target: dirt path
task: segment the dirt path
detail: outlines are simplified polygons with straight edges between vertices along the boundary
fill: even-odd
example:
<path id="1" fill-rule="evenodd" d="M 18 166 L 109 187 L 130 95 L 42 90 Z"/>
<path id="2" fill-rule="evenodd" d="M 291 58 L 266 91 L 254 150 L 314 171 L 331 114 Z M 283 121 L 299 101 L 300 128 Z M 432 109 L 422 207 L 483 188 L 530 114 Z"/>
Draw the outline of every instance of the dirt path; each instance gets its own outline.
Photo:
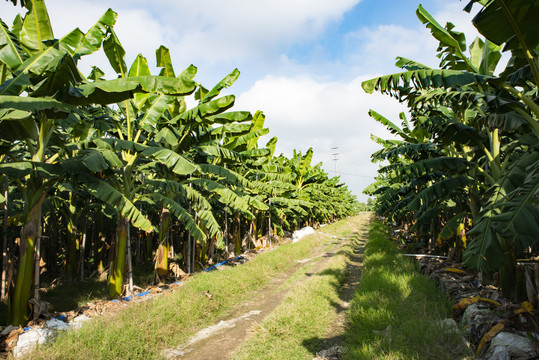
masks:
<path id="1" fill-rule="evenodd" d="M 269 285 L 258 291 L 247 301 L 238 306 L 214 325 L 200 331 L 185 343 L 175 348 L 164 350 L 163 355 L 168 359 L 199 360 L 210 359 L 214 360 L 223 359 L 229 359 L 234 352 L 249 335 L 251 329 L 259 324 L 280 305 L 294 284 L 301 282 L 307 277 L 320 272 L 326 265 L 332 256 L 336 254 L 340 247 L 346 242 L 347 238 L 337 239 L 312 251 L 310 259 L 305 259 L 292 269 L 278 278 L 274 279 Z M 357 249 L 348 266 L 349 273 L 341 294 L 341 308 L 336 309 L 336 320 L 333 325 L 328 331 L 328 347 L 341 342 L 344 331 L 345 317 L 347 305 L 351 299 L 360 277 L 361 255 L 363 251 L 363 246 Z M 365 221 L 361 221 L 356 230 L 350 236 L 361 237 L 360 228 L 366 229 Z M 288 281 L 293 274 L 302 272 L 302 275 Z M 315 236 L 329 236 L 322 233 L 323 229 Z"/>
<path id="2" fill-rule="evenodd" d="M 368 227 L 364 226 L 363 228 L 351 235 L 359 245 L 355 250 L 347 265 L 347 269 L 348 275 L 340 291 L 340 298 L 341 302 L 335 309 L 335 319 L 331 328 L 329 328 L 321 344 L 324 349 L 330 349 L 335 346 L 343 344 L 345 339 L 346 319 L 350 303 L 353 299 L 356 287 L 358 286 L 361 278 L 363 263 L 363 256 L 364 248 L 367 238 Z"/>

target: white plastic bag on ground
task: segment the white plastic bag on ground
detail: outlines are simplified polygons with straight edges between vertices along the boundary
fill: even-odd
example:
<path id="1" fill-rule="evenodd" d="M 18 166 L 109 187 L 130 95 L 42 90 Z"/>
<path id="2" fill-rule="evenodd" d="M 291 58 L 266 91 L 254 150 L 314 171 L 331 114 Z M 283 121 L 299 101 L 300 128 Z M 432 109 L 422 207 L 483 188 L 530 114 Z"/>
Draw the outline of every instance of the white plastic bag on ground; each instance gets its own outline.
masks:
<path id="1" fill-rule="evenodd" d="M 71 321 L 71 327 L 72 325 L 73 329 L 79 329 L 82 325 L 85 322 L 89 321 L 91 318 L 85 315 L 80 315 L 73 319 L 72 323 Z"/>
<path id="2" fill-rule="evenodd" d="M 69 330 L 69 324 L 61 320 L 54 318 L 52 319 L 47 321 L 46 323 L 46 327 L 50 329 L 59 330 Z"/>
<path id="3" fill-rule="evenodd" d="M 293 236 L 292 234 L 292 239 L 294 243 L 298 241 L 302 238 L 308 235 L 316 233 L 315 232 L 315 231 L 312 227 L 308 226 L 298 230 L 294 231 Z"/>
<path id="4" fill-rule="evenodd" d="M 13 354 L 15 358 L 19 357 L 23 355 L 27 352 L 33 349 L 36 345 L 45 343 L 49 341 L 56 336 L 57 332 L 56 330 L 45 328 L 43 329 L 32 329 L 20 335 L 16 346 L 13 350 Z"/>

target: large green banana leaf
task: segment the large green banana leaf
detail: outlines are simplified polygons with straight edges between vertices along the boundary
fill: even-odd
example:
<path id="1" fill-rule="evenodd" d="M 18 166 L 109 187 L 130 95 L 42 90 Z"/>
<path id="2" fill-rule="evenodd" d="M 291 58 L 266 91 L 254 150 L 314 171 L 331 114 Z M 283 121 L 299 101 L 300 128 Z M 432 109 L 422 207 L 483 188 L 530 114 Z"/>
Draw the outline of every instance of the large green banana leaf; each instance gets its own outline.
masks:
<path id="1" fill-rule="evenodd" d="M 161 67 L 162 69 L 159 75 L 169 77 L 176 77 L 173 69 L 172 62 L 169 49 L 162 45 L 156 50 L 156 57 L 157 67 Z"/>
<path id="2" fill-rule="evenodd" d="M 219 146 L 208 145 L 205 145 L 197 147 L 198 152 L 207 156 L 212 156 L 235 162 L 241 162 L 242 158 L 241 154 L 235 151 Z"/>
<path id="3" fill-rule="evenodd" d="M 250 182 L 243 176 L 236 172 L 218 165 L 206 164 L 198 164 L 200 171 L 205 174 L 212 176 L 224 178 L 229 184 L 241 186 L 246 188 L 250 188 Z"/>
<path id="4" fill-rule="evenodd" d="M 506 0 L 502 1 L 496 1 L 480 2 L 484 7 L 477 13 L 472 22 L 479 32 L 491 41 L 499 45 L 506 43 L 504 50 L 524 50 L 523 45 L 528 49 L 534 49 L 539 43 L 539 29 L 537 26 L 537 15 L 539 12 L 539 1 L 535 0 Z M 471 11 L 473 4 L 480 1 L 476 0 L 471 0 L 464 10 Z"/>
<path id="5" fill-rule="evenodd" d="M 182 156 L 175 152 L 171 150 L 165 148 L 159 147 L 150 147 L 142 152 L 142 156 L 145 156 L 160 162 L 169 168 L 176 174 L 181 175 L 187 175 L 193 173 L 198 168 Z"/>
<path id="6" fill-rule="evenodd" d="M 37 53 L 24 61 L 15 71 L 13 77 L 0 84 L 0 95 L 13 95 L 18 96 L 29 86 L 33 84 L 30 81 L 30 74 L 40 76 L 48 72 L 54 72 L 67 54 L 53 47 L 49 47 L 44 50 Z"/>
<path id="7" fill-rule="evenodd" d="M 462 189 L 471 183 L 473 179 L 467 176 L 458 176 L 442 180 L 434 183 L 417 194 L 413 200 L 407 205 L 407 210 L 412 211 L 418 211 L 422 208 L 428 208 L 433 203 L 442 199 L 445 199 L 453 197 L 459 189 Z"/>
<path id="8" fill-rule="evenodd" d="M 182 207 L 179 203 L 168 197 L 158 193 L 152 193 L 151 196 L 159 203 L 163 204 L 180 222 L 195 238 L 202 241 L 206 241 L 206 236 L 202 230 L 198 227 L 193 218 L 186 209 Z"/>
<path id="9" fill-rule="evenodd" d="M 21 30 L 19 34 L 19 40 L 21 44 L 26 50 L 28 53 L 32 54 L 40 52 L 44 50 L 45 46 L 43 43 L 46 40 L 53 40 L 54 38 L 53 32 L 45 2 L 41 0 L 30 0 L 26 2 L 28 10 L 24 18 Z"/>
<path id="10" fill-rule="evenodd" d="M 401 90 L 402 87 L 406 88 L 411 87 L 417 89 L 444 88 L 453 88 L 473 84 L 481 84 L 488 81 L 489 77 L 470 72 L 454 70 L 423 70 L 408 71 L 379 77 L 362 82 L 362 87 L 364 91 L 370 94 L 375 90 L 379 91 L 383 93 L 388 93 Z"/>
<path id="11" fill-rule="evenodd" d="M 170 120 L 175 123 L 192 122 L 190 121 L 204 122 L 204 118 L 210 116 L 218 114 L 223 112 L 230 108 L 234 105 L 235 97 L 232 95 L 228 95 L 199 105 L 193 108 L 188 110 L 176 117 Z"/>
<path id="12" fill-rule="evenodd" d="M 153 231 L 153 227 L 151 223 L 137 208 L 127 197 L 106 182 L 95 179 L 88 179 L 88 181 L 83 184 L 84 188 L 91 194 L 98 199 L 110 205 L 124 218 L 129 220 L 132 224 L 134 226 L 143 230 L 144 231 L 149 232 Z"/>
<path id="13" fill-rule="evenodd" d="M 211 101 L 222 92 L 220 91 L 233 85 L 235 81 L 239 78 L 240 73 L 238 69 L 235 69 L 230 73 L 205 95 L 200 101 L 202 104 Z"/>
<path id="14" fill-rule="evenodd" d="M 117 18 L 117 14 L 109 8 L 91 28 L 85 33 L 84 33 L 78 28 L 74 30 L 60 40 L 59 44 L 60 48 L 69 52 L 76 62 L 80 57 L 91 54 L 100 49 L 103 40 L 115 24 Z"/>
<path id="15" fill-rule="evenodd" d="M 207 118 L 210 123 L 223 124 L 230 124 L 229 127 L 226 127 L 222 130 L 226 130 L 228 132 L 234 132 L 238 128 L 242 128 L 242 126 L 247 126 L 248 129 L 251 124 L 235 124 L 238 123 L 249 121 L 252 119 L 251 113 L 247 111 L 229 111 L 231 112 L 220 113 L 220 114 L 208 116 Z"/>
<path id="16" fill-rule="evenodd" d="M 42 162 L 24 161 L 19 161 L 21 162 L 0 163 L 0 173 L 5 174 L 12 178 L 16 178 L 21 179 L 34 172 L 39 173 L 42 177 L 46 179 L 50 179 L 62 177 L 66 175 L 66 173 L 62 167 L 56 164 L 51 164 Z"/>
<path id="17" fill-rule="evenodd" d="M 187 180 L 191 183 L 197 186 L 202 189 L 219 195 L 216 200 L 230 207 L 235 210 L 241 211 L 245 213 L 250 213 L 250 208 L 248 200 L 244 197 L 240 196 L 233 191 L 221 184 L 217 182 L 207 179 L 195 178 Z"/>
<path id="18" fill-rule="evenodd" d="M 131 98 L 135 92 L 145 92 L 158 94 L 175 95 L 187 95 L 193 92 L 195 88 L 195 82 L 186 78 L 174 78 L 155 76 L 134 76 L 108 80 L 100 80 L 79 85 L 71 89 L 65 101 L 74 105 L 97 104 L 107 104 L 116 103 Z"/>
<path id="19" fill-rule="evenodd" d="M 24 61 L 26 57 L 25 53 L 21 47 L 17 38 L 12 32 L 10 32 L 6 24 L 0 19 L 0 61 L 4 63 L 13 71 L 21 65 Z"/>

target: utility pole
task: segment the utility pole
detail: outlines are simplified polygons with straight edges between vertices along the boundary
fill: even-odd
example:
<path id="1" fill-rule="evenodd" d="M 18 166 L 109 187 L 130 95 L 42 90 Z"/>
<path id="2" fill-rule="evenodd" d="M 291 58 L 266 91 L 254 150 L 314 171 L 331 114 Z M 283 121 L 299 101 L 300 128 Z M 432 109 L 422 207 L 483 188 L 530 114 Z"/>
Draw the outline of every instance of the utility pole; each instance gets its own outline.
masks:
<path id="1" fill-rule="evenodd" d="M 333 156 L 332 160 L 334 161 L 334 169 L 335 175 L 333 176 L 337 176 L 337 166 L 338 156 L 339 154 L 337 152 L 338 147 L 332 147 L 333 152 L 332 156 Z"/>

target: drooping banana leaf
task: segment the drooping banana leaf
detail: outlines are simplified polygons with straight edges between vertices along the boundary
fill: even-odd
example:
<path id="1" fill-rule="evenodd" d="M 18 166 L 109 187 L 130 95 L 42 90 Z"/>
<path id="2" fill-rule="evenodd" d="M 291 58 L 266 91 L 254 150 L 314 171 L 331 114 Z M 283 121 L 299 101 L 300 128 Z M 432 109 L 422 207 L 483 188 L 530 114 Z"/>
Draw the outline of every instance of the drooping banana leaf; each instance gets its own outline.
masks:
<path id="1" fill-rule="evenodd" d="M 206 191 L 216 194 L 215 200 L 230 207 L 230 208 L 235 210 L 240 211 L 245 215 L 247 214 L 248 217 L 251 221 L 254 217 L 250 211 L 249 201 L 247 200 L 247 196 L 240 196 L 233 191 L 217 182 L 207 179 L 194 178 L 187 180 L 191 183 Z"/>
<path id="2" fill-rule="evenodd" d="M 209 164 L 197 164 L 202 173 L 212 176 L 221 177 L 227 180 L 228 183 L 235 185 L 240 185 L 248 188 L 250 187 L 249 182 L 247 179 L 238 173 L 229 169 L 227 169 L 221 166 Z"/>
<path id="3" fill-rule="evenodd" d="M 90 179 L 82 184 L 85 189 L 96 198 L 110 205 L 124 218 L 129 220 L 132 224 L 134 226 L 144 231 L 149 232 L 153 231 L 153 227 L 151 223 L 137 208 L 129 199 L 120 192 L 106 182 L 96 179 Z"/>
<path id="4" fill-rule="evenodd" d="M 245 125 L 243 124 L 235 124 L 238 123 L 249 121 L 252 119 L 251 113 L 248 111 L 232 111 L 214 115 L 206 117 L 210 123 L 225 124 L 230 124 L 231 126 L 230 131 L 234 131 L 233 130 L 237 126 Z M 246 126 L 250 126 L 251 125 L 245 124 Z"/>
<path id="5" fill-rule="evenodd" d="M 255 144 L 259 137 L 263 136 L 269 133 L 269 129 L 265 128 L 266 129 L 259 129 L 250 131 L 248 134 L 242 135 L 235 137 L 231 138 L 229 142 L 223 146 L 230 149 L 234 149 L 240 146 L 249 144 L 254 142 Z"/>
<path id="6" fill-rule="evenodd" d="M 163 164 L 169 168 L 175 173 L 179 175 L 187 175 L 192 173 L 198 168 L 182 156 L 175 152 L 171 150 L 165 148 L 159 147 L 149 147 L 141 153 L 142 155 L 158 161 Z"/>
<path id="7" fill-rule="evenodd" d="M 35 171 L 43 177 L 47 179 L 59 178 L 64 176 L 67 174 L 64 170 L 60 165 L 41 162 L 21 161 L 22 162 L 0 163 L 0 173 L 8 175 L 11 178 L 16 178 L 21 179 Z"/>
<path id="8" fill-rule="evenodd" d="M 116 103 L 131 98 L 134 93 L 139 92 L 145 92 L 170 95 L 188 95 L 194 90 L 195 86 L 193 81 L 183 77 L 179 78 L 174 78 L 155 76 L 134 76 L 108 80 L 100 80 L 79 85 L 71 89 L 66 101 L 71 104 L 77 105 L 94 104 L 107 104 Z"/>
<path id="9" fill-rule="evenodd" d="M 219 146 L 204 145 L 196 148 L 201 154 L 217 157 L 227 160 L 238 162 L 242 161 L 242 155 L 235 151 Z"/>
<path id="10" fill-rule="evenodd" d="M 117 73 L 123 77 L 127 76 L 128 71 L 127 66 L 125 60 L 125 51 L 118 38 L 115 32 L 112 29 L 109 34 L 103 42 L 103 48 L 111 66 Z"/>
<path id="11" fill-rule="evenodd" d="M 0 86 L 0 95 L 12 95 L 19 96 L 28 86 L 32 85 L 30 78 L 30 73 L 37 76 L 41 76 L 46 72 L 54 72 L 60 64 L 62 60 L 67 54 L 58 50 L 51 46 L 42 51 L 37 53 L 24 61 L 16 70 L 13 77 L 3 82 Z"/>
<path id="12" fill-rule="evenodd" d="M 472 182 L 474 180 L 467 176 L 459 176 L 457 177 L 453 177 L 436 182 L 420 192 L 407 206 L 407 210 L 414 211 L 418 211 L 421 207 L 426 208 L 436 201 L 451 198 L 457 191 L 461 190 Z"/>
<path id="13" fill-rule="evenodd" d="M 177 202 L 170 198 L 161 194 L 157 193 L 152 193 L 151 195 L 155 200 L 157 202 L 161 204 L 170 210 L 170 211 L 191 234 L 197 239 L 204 242 L 206 241 L 206 236 L 202 230 L 198 227 L 193 218 L 191 214 Z"/>
<path id="14" fill-rule="evenodd" d="M 362 82 L 362 87 L 364 91 L 370 94 L 376 90 L 385 93 L 389 93 L 400 90 L 401 87 L 412 87 L 417 90 L 421 89 L 442 88 L 448 89 L 477 83 L 482 84 L 488 81 L 490 77 L 464 71 L 452 70 L 413 70 L 379 77 Z"/>

